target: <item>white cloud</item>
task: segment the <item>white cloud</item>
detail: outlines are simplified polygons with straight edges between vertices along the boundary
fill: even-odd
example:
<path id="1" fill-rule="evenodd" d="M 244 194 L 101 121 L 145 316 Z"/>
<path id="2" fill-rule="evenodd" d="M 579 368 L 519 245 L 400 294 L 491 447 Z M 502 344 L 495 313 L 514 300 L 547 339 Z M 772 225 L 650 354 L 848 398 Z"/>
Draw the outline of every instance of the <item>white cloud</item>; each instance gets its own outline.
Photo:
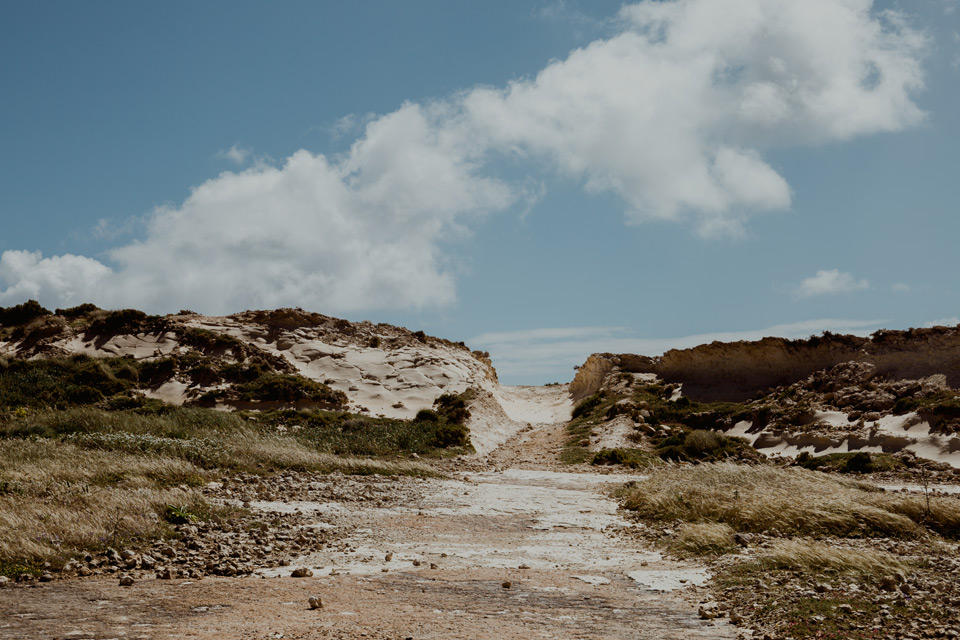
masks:
<path id="1" fill-rule="evenodd" d="M 905 293 L 910 291 L 911 289 L 910 285 L 903 283 L 895 283 L 891 285 L 891 289 L 896 292 L 901 293 Z"/>
<path id="2" fill-rule="evenodd" d="M 543 163 L 595 192 L 614 192 L 625 202 L 628 223 L 658 220 L 692 223 L 702 236 L 739 235 L 752 215 L 789 208 L 792 197 L 787 182 L 762 156 L 774 146 L 832 142 L 916 125 L 924 116 L 912 99 L 922 87 L 923 37 L 894 12 L 873 12 L 870 0 L 679 0 L 626 5 L 618 16 L 619 31 L 547 65 L 536 77 L 513 82 L 504 88 L 478 87 L 429 104 L 406 104 L 386 116 L 343 119 L 333 128 L 340 133 L 363 127 L 346 156 L 331 158 L 300 150 L 277 167 L 262 158 L 242 173 L 227 172 L 195 188 L 182 204 L 155 210 L 142 240 L 109 251 L 110 266 L 83 258 L 109 277 L 63 289 L 52 272 L 22 275 L 56 304 L 69 293 L 112 304 L 161 310 L 188 307 L 214 312 L 278 305 L 301 305 L 336 312 L 375 308 L 439 306 L 455 299 L 455 283 L 440 243 L 467 231 L 476 215 L 534 201 L 541 195 L 526 174 L 507 184 L 484 173 L 491 157 L 503 154 L 532 166 L 530 175 L 540 174 Z M 238 164 L 250 161 L 251 152 L 235 145 L 217 155 Z M 12 271 L 1 294 L 8 299 L 25 286 Z"/>
<path id="3" fill-rule="evenodd" d="M 869 288 L 869 282 L 864 279 L 858 280 L 850 273 L 842 272 L 837 269 L 830 270 L 820 270 L 813 276 L 803 280 L 795 292 L 796 297 L 801 298 L 824 295 L 835 295 L 852 292 Z"/>
<path id="4" fill-rule="evenodd" d="M 69 254 L 47 258 L 42 257 L 41 252 L 17 251 L 5 251 L 0 257 L 0 283 L 6 283 L 6 288 L 0 289 L 0 305 L 13 305 L 32 298 L 52 304 L 75 304 L 83 301 L 110 279 L 110 269 L 93 259 Z"/>
<path id="5" fill-rule="evenodd" d="M 765 337 L 781 337 L 791 339 L 806 338 L 826 331 L 867 335 L 881 327 L 883 320 L 816 319 L 768 327 L 764 329 L 710 333 L 670 338 L 637 338 L 630 329 L 619 327 L 599 327 L 553 328 L 481 334 L 467 341 L 470 346 L 488 350 L 500 377 L 506 383 L 542 383 L 549 380 L 566 381 L 573 377 L 572 366 L 582 364 L 591 353 L 631 353 L 651 356 L 662 355 L 666 350 L 689 348 L 714 341 L 731 342 L 741 340 L 758 340 Z"/>
<path id="6" fill-rule="evenodd" d="M 251 155 L 251 151 L 247 149 L 241 148 L 236 145 L 232 145 L 229 149 L 217 151 L 216 157 L 218 158 L 227 160 L 237 165 L 243 165 Z"/>
<path id="7" fill-rule="evenodd" d="M 363 138 L 338 162 L 300 150 L 279 167 L 256 166 L 240 173 L 226 172 L 194 189 L 181 205 L 158 208 L 149 219 L 145 239 L 108 251 L 115 269 L 91 259 L 66 256 L 42 260 L 40 267 L 9 268 L 0 274 L 8 286 L 0 298 L 11 300 L 26 293 L 49 305 L 91 301 L 106 307 L 133 306 L 151 310 L 190 308 L 216 313 L 255 308 L 297 305 L 338 313 L 373 308 L 443 306 L 455 300 L 454 280 L 437 245 L 442 239 L 461 233 L 461 220 L 488 210 L 501 209 L 510 204 L 514 194 L 499 182 L 474 175 L 469 146 L 436 125 L 429 109 L 407 104 L 401 110 L 370 123 Z M 81 262 L 88 277 L 73 276 L 64 287 L 66 273 L 52 267 Z M 5 252 L 4 263 L 23 264 L 23 252 Z"/>
<path id="8" fill-rule="evenodd" d="M 617 192 L 629 206 L 629 221 L 692 219 L 703 235 L 739 231 L 750 214 L 788 208 L 791 202 L 788 183 L 763 158 L 760 152 L 771 146 L 832 142 L 883 131 L 895 131 L 918 123 L 924 118 L 911 96 L 922 87 L 921 57 L 925 39 L 894 12 L 872 13 L 869 0 L 679 0 L 675 2 L 644 2 L 621 9 L 622 33 L 572 52 L 565 60 L 553 62 L 532 79 L 515 82 L 505 89 L 476 89 L 462 98 L 471 122 L 501 148 L 545 158 L 563 172 L 584 179 L 589 189 Z"/>

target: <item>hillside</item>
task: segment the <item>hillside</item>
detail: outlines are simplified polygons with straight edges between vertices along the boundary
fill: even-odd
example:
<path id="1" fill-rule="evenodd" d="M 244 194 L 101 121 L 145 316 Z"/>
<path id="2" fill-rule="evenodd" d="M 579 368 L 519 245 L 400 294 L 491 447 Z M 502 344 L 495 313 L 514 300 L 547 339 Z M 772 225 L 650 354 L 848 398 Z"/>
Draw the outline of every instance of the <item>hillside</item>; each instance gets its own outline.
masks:
<path id="1" fill-rule="evenodd" d="M 918 456 L 960 468 L 960 326 L 880 332 L 868 338 L 828 334 L 804 340 L 769 338 L 753 342 L 713 343 L 689 349 L 672 350 L 659 357 L 624 354 L 593 354 L 580 368 L 569 389 L 577 401 L 599 394 L 623 399 L 636 395 L 634 380 L 656 381 L 669 390 L 673 418 L 690 427 L 704 428 L 746 438 L 758 450 L 769 455 L 819 455 L 857 451 Z M 630 417 L 635 431 L 654 431 L 636 411 Z"/>
<path id="2" fill-rule="evenodd" d="M 176 404 L 195 404 L 214 407 L 317 406 L 396 418 L 411 418 L 443 394 L 458 394 L 470 389 L 492 389 L 497 376 L 487 356 L 456 343 L 385 324 L 355 323 L 297 309 L 245 312 L 223 317 L 209 317 L 187 311 L 165 316 L 150 316 L 135 310 L 106 311 L 85 305 L 72 309 L 58 309 L 54 314 L 35 306 L 0 322 L 0 356 L 21 359 L 69 357 L 80 354 L 98 358 L 125 358 L 140 362 L 154 362 L 154 374 L 141 391 L 147 396 Z M 333 390 L 324 397 L 285 397 L 250 399 L 249 394 L 238 393 L 239 386 L 267 375 L 299 375 Z"/>

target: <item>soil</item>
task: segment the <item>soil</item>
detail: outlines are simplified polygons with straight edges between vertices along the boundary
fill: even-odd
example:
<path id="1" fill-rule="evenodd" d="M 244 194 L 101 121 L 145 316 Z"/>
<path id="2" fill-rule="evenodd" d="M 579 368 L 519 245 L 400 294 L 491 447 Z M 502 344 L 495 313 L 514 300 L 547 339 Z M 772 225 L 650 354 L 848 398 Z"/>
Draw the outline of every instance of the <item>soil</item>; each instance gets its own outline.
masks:
<path id="1" fill-rule="evenodd" d="M 711 598 L 703 585 L 709 577 L 704 567 L 665 559 L 636 535 L 638 525 L 621 517 L 609 490 L 630 476 L 598 473 L 596 468 L 563 466 L 558 459 L 565 437 L 563 421 L 531 422 L 541 416 L 556 420 L 566 387 L 501 391 L 510 396 L 503 405 L 513 420 L 530 422 L 487 456 L 440 463 L 444 478 L 286 478 L 281 486 L 237 495 L 235 480 L 208 489 L 212 499 L 243 505 L 266 520 L 292 514 L 300 531 L 326 532 L 309 543 L 288 546 L 290 565 L 261 566 L 246 576 L 157 579 L 152 572 L 134 572 L 133 586 L 119 586 L 119 573 L 0 588 L 0 638 L 196 638 L 200 639 L 429 638 L 733 639 L 746 633 L 726 620 L 701 620 L 697 609 Z M 293 579 L 291 571 L 302 566 L 312 576 Z M 321 598 L 322 608 L 310 608 L 310 597 Z"/>

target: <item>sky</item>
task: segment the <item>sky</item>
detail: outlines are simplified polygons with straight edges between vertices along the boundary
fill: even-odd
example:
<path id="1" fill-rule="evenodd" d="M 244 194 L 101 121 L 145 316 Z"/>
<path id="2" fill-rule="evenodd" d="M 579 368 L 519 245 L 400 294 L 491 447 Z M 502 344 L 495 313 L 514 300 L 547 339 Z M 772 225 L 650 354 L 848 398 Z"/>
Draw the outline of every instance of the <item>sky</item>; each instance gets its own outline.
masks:
<path id="1" fill-rule="evenodd" d="M 504 384 L 535 384 L 572 379 L 574 368 L 593 352 L 659 353 L 715 340 L 807 337 L 827 330 L 850 333 L 960 323 L 960 174 L 960 0 L 673 0 L 633 2 L 554 0 L 366 0 L 348 3 L 223 1 L 143 3 L 4 0 L 0 5 L 0 307 L 36 299 L 52 310 L 85 302 L 162 314 L 187 309 L 211 315 L 290 305 L 338 317 L 402 325 L 489 351 Z"/>

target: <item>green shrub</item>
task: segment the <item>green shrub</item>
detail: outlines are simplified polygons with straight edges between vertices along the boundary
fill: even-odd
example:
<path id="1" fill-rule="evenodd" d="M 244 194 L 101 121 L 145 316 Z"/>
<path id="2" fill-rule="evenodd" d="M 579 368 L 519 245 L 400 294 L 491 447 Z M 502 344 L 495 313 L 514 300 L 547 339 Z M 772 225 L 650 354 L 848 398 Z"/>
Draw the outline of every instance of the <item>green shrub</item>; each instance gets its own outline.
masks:
<path id="1" fill-rule="evenodd" d="M 39 317 L 51 315 L 50 311 L 43 307 L 35 300 L 31 299 L 24 303 L 12 307 L 4 308 L 0 307 L 0 326 L 18 326 L 23 325 Z"/>
<path id="2" fill-rule="evenodd" d="M 75 318 L 85 316 L 100 310 L 96 305 L 89 303 L 85 303 L 74 307 L 63 309 L 57 308 L 54 314 L 67 318 Z"/>
<path id="3" fill-rule="evenodd" d="M 633 468 L 637 468 L 648 465 L 648 462 L 641 451 L 618 448 L 613 449 L 604 449 L 596 453 L 591 460 L 591 464 L 596 465 L 621 465 Z"/>
<path id="4" fill-rule="evenodd" d="M 437 408 L 438 415 L 443 422 L 451 424 L 465 424 L 472 415 L 466 405 L 468 404 L 466 394 L 455 395 L 453 394 L 443 394 L 435 400 L 434 404 Z"/>
<path id="5" fill-rule="evenodd" d="M 347 398 L 343 392 L 336 391 L 321 383 L 296 375 L 274 374 L 267 374 L 253 381 L 237 385 L 236 389 L 240 395 L 240 399 L 246 401 L 291 402 L 306 401 L 336 405 L 346 404 Z"/>
<path id="6" fill-rule="evenodd" d="M 422 409 L 416 414 L 415 421 L 430 422 L 439 422 L 440 418 L 438 414 L 434 411 L 429 409 Z"/>
<path id="7" fill-rule="evenodd" d="M 435 448 L 466 447 L 469 443 L 469 430 L 464 426 L 460 424 L 440 424 L 436 429 L 432 444 Z"/>
<path id="8" fill-rule="evenodd" d="M 592 411 L 595 408 L 601 404 L 603 398 L 600 393 L 595 393 L 578 403 L 573 410 L 572 414 L 572 418 L 575 419 L 589 415 Z"/>
<path id="9" fill-rule="evenodd" d="M 829 471 L 843 473 L 869 473 L 895 470 L 904 466 L 904 464 L 889 454 L 864 452 L 865 451 L 827 454 L 820 456 L 813 456 L 805 450 L 796 457 L 795 462 L 798 466 L 812 470 Z"/>
<path id="10" fill-rule="evenodd" d="M 665 460 L 696 462 L 715 461 L 732 458 L 755 460 L 763 457 L 743 438 L 727 436 L 710 431 L 702 430 L 680 430 L 660 441 L 656 452 L 659 457 Z"/>

